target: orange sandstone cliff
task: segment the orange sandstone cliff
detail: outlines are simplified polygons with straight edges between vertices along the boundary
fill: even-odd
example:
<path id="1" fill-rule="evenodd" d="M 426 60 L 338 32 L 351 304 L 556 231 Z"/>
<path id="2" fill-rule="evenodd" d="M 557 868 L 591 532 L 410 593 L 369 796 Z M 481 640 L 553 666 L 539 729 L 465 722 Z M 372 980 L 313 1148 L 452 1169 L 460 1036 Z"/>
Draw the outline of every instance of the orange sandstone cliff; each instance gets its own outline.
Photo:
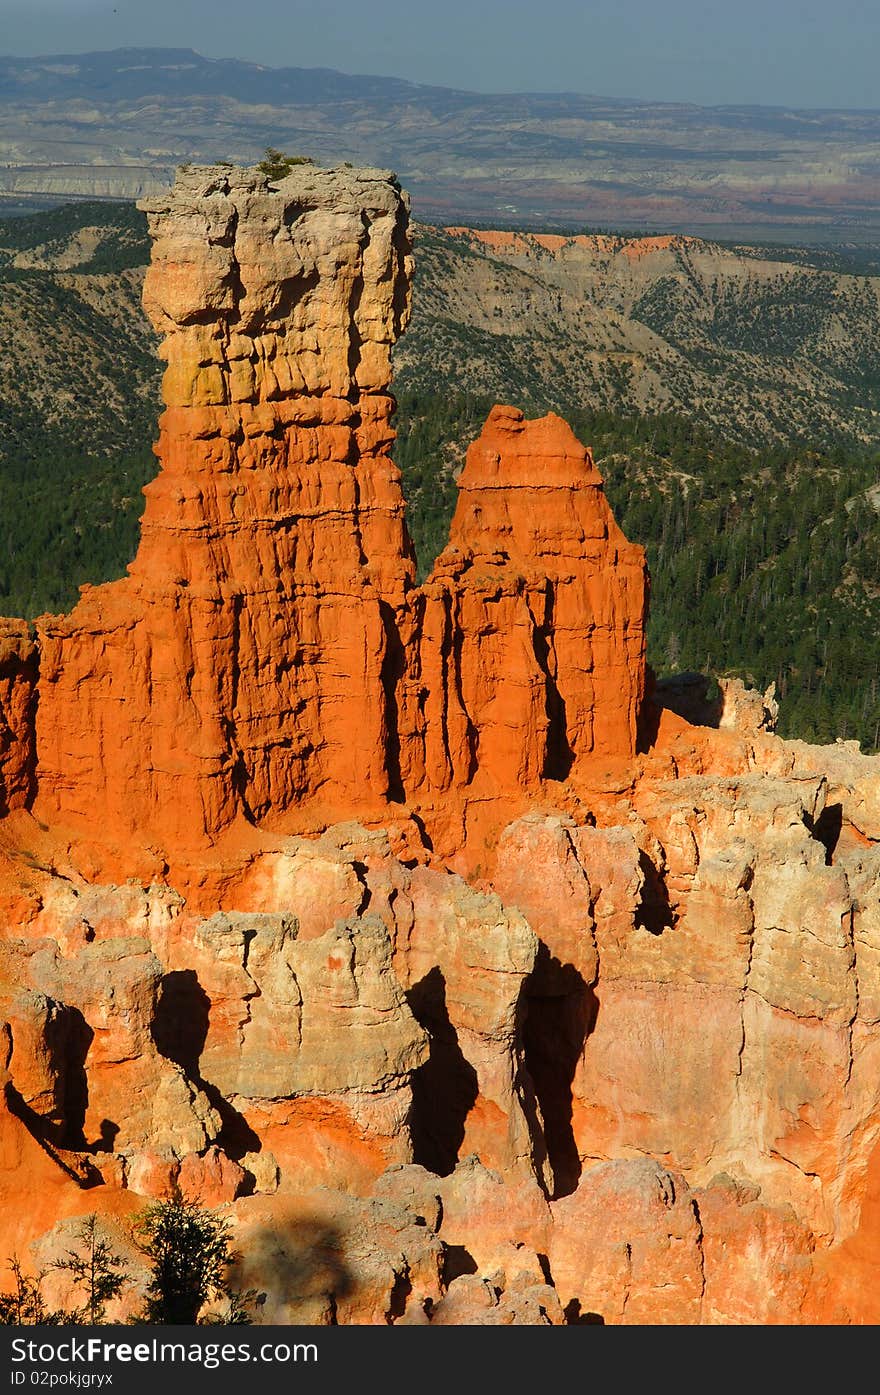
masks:
<path id="1" fill-rule="evenodd" d="M 182 170 L 172 191 L 147 205 L 154 246 L 144 302 L 163 339 L 165 408 L 138 553 L 125 579 L 85 591 L 71 615 L 0 621 L 0 1244 L 46 1265 L 92 1210 L 124 1245 L 126 1215 L 172 1188 L 226 1210 L 236 1226 L 242 1285 L 267 1291 L 266 1319 L 283 1322 L 528 1323 L 875 1322 L 880 1240 L 880 762 L 845 744 L 819 749 L 773 735 L 773 702 L 728 683 L 714 713 L 645 685 L 645 556 L 614 524 L 593 460 L 561 420 L 498 406 L 466 457 L 449 544 L 418 588 L 393 449 L 390 347 L 406 324 L 412 267 L 405 196 L 387 171 L 299 168 L 275 184 L 257 171 L 219 167 Z"/>

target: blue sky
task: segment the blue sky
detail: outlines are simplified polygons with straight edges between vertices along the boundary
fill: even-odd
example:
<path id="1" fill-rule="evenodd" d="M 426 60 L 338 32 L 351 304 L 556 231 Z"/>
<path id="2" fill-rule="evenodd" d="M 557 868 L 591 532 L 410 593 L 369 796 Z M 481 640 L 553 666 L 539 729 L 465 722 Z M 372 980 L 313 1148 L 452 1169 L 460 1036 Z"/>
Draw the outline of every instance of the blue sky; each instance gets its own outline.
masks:
<path id="1" fill-rule="evenodd" d="M 84 51 L 132 45 L 192 47 L 209 57 L 237 57 L 277 66 L 333 67 L 348 72 L 391 74 L 413 80 L 483 91 L 567 91 L 701 103 L 753 103 L 806 106 L 880 107 L 880 0 L 593 0 L 369 0 L 99 0 L 0 0 L 0 52 L 23 54 Z"/>

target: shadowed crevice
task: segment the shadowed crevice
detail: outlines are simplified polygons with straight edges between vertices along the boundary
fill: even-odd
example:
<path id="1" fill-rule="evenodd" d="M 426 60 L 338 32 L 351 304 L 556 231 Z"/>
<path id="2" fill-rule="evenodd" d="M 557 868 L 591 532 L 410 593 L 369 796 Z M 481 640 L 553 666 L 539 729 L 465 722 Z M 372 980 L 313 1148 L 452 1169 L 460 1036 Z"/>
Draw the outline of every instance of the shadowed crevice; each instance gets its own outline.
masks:
<path id="1" fill-rule="evenodd" d="M 811 835 L 825 848 L 825 861 L 828 866 L 833 865 L 834 854 L 841 835 L 843 820 L 843 807 L 841 803 L 825 805 L 819 817 L 813 821 L 804 814 L 804 822 Z"/>
<path id="2" fill-rule="evenodd" d="M 572 1298 L 563 1310 L 565 1325 L 606 1325 L 604 1317 L 597 1313 L 589 1311 L 582 1311 L 580 1298 Z"/>
<path id="3" fill-rule="evenodd" d="M 478 1265 L 473 1256 L 464 1245 L 458 1244 L 452 1245 L 444 1243 L 442 1277 L 442 1284 L 447 1288 L 453 1281 L 459 1277 L 478 1273 Z"/>
<path id="4" fill-rule="evenodd" d="M 379 607 L 385 638 L 385 650 L 381 668 L 381 680 L 384 697 L 386 737 L 385 743 L 388 784 L 387 794 L 390 801 L 403 804 L 405 797 L 400 764 L 401 744 L 399 730 L 399 714 L 396 690 L 405 670 L 405 650 L 399 634 L 393 609 L 387 602 L 379 601 Z"/>
<path id="5" fill-rule="evenodd" d="M 10 1081 L 3 1088 L 6 1105 L 10 1114 L 18 1120 L 50 1160 L 58 1166 L 65 1175 L 79 1187 L 86 1190 L 103 1184 L 103 1176 L 88 1158 L 69 1156 L 81 1150 L 70 1149 L 67 1158 L 58 1151 L 63 1145 L 50 1138 L 51 1122 L 36 1114 L 24 1100 L 19 1092 Z"/>
<path id="6" fill-rule="evenodd" d="M 412 1014 L 429 1035 L 430 1047 L 429 1059 L 413 1074 L 411 1122 L 414 1162 L 441 1176 L 449 1175 L 456 1167 L 465 1133 L 465 1121 L 478 1096 L 477 1073 L 461 1052 L 457 1034 L 448 1014 L 445 979 L 439 967 L 433 967 L 406 995 Z"/>
<path id="7" fill-rule="evenodd" d="M 199 1073 L 199 1062 L 208 1033 L 210 1010 L 210 999 L 200 984 L 194 970 L 181 970 L 166 973 L 161 982 L 154 1016 L 151 1028 L 153 1040 L 161 1055 L 181 1066 L 188 1077 L 195 1079 Z"/>
<path id="8" fill-rule="evenodd" d="M 544 679 L 545 689 L 545 711 L 547 719 L 547 729 L 543 778 L 562 781 L 569 775 L 575 757 L 568 740 L 566 704 L 559 690 L 556 677 L 556 657 L 553 645 L 555 598 L 553 586 L 548 582 L 545 593 L 545 610 L 543 619 L 539 624 L 532 614 L 532 644 L 535 657 Z"/>
<path id="9" fill-rule="evenodd" d="M 553 1198 L 557 1199 L 576 1190 L 583 1169 L 573 1128 L 573 1079 L 587 1040 L 595 1028 L 599 1007 L 597 996 L 573 965 L 561 963 L 542 941 L 539 946 L 535 967 L 526 986 L 526 1009 L 522 1032 L 525 1065 L 532 1080 L 543 1120 L 547 1158 L 553 1175 Z"/>
<path id="10" fill-rule="evenodd" d="M 405 1315 L 407 1302 L 412 1292 L 412 1283 L 408 1272 L 399 1272 L 395 1274 L 386 1314 L 386 1322 L 390 1325 Z"/>
<path id="11" fill-rule="evenodd" d="M 653 935 L 658 936 L 675 925 L 675 915 L 673 911 L 666 882 L 661 872 L 645 851 L 641 850 L 639 857 L 639 865 L 643 878 L 643 882 L 640 901 L 635 913 L 635 925 Z"/>
<path id="12" fill-rule="evenodd" d="M 208 1034 L 211 1003 L 194 970 L 180 970 L 167 973 L 162 979 L 151 1030 L 154 1044 L 161 1055 L 179 1065 L 192 1083 L 202 1090 L 221 1118 L 221 1129 L 216 1142 L 229 1157 L 238 1160 L 247 1152 L 259 1152 L 262 1146 L 259 1138 L 244 1118 L 213 1084 L 201 1075 L 200 1060 Z"/>

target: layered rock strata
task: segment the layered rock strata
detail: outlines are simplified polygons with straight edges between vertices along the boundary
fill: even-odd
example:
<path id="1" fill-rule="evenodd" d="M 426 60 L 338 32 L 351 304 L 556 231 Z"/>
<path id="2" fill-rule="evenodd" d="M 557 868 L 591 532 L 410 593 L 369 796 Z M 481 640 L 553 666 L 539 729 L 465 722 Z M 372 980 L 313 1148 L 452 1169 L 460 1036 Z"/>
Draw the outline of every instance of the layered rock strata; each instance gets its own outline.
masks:
<path id="1" fill-rule="evenodd" d="M 495 407 L 479 439 L 470 448 L 458 483 L 459 497 L 448 544 L 425 584 L 418 660 L 423 697 L 424 763 L 407 761 L 408 785 L 418 790 L 422 783 L 441 791 L 478 785 L 486 795 L 534 792 L 546 780 L 561 781 L 582 771 L 591 761 L 633 757 L 645 680 L 646 567 L 643 549 L 626 541 L 613 518 L 591 455 L 555 414 L 530 422 L 516 409 Z"/>
<path id="2" fill-rule="evenodd" d="M 527 795 L 599 758 L 631 758 L 644 686 L 645 565 L 643 551 L 625 540 L 611 517 L 592 458 L 558 417 L 529 423 L 514 409 L 496 409 L 468 457 L 450 543 L 423 589 L 416 590 L 399 476 L 391 457 L 390 348 L 408 320 L 411 269 L 405 198 L 386 172 L 314 171 L 304 166 L 275 185 L 254 171 L 219 169 L 183 172 L 168 198 L 146 204 L 154 245 L 143 298 L 167 359 L 157 478 L 148 486 L 140 547 L 126 580 L 87 590 L 72 615 L 38 621 L 37 812 L 46 821 L 93 828 L 96 805 L 117 839 L 146 841 L 164 850 L 212 841 L 237 822 L 282 824 L 286 813 L 306 806 L 347 816 L 414 800 L 426 806 Z M 440 839 L 457 840 L 446 808 L 436 814 Z"/>
<path id="3" fill-rule="evenodd" d="M 714 709 L 700 703 L 695 682 L 645 689 L 645 557 L 614 525 L 593 461 L 562 421 L 497 407 L 467 457 L 449 546 L 417 588 L 392 446 L 389 347 L 406 321 L 410 270 L 405 199 L 386 172 L 300 169 L 274 185 L 255 170 L 189 170 L 150 212 L 155 254 L 144 294 L 168 357 L 157 479 L 148 489 L 141 545 L 126 580 L 86 590 L 73 615 L 0 625 L 0 1253 L 27 1252 L 37 1266 L 67 1251 L 79 1217 L 96 1209 L 123 1249 L 129 1213 L 174 1188 L 233 1217 L 243 1256 L 240 1285 L 267 1291 L 266 1318 L 287 1323 L 876 1322 L 880 1241 L 880 758 L 777 739 L 774 701 L 729 682 Z"/>
<path id="4" fill-rule="evenodd" d="M 386 634 L 414 576 L 398 474 L 391 460 L 390 349 L 406 321 L 411 264 L 404 197 L 386 172 L 313 171 L 305 167 L 276 187 L 255 171 L 222 169 L 182 172 L 171 195 L 147 205 L 154 249 L 143 298 L 167 359 L 159 443 L 160 473 L 148 488 L 140 548 L 125 580 L 86 591 L 73 614 L 39 622 L 38 807 L 44 818 L 89 823 L 97 806 L 116 833 L 188 844 L 213 838 L 236 819 L 259 820 L 309 797 L 340 807 L 387 795 Z"/>

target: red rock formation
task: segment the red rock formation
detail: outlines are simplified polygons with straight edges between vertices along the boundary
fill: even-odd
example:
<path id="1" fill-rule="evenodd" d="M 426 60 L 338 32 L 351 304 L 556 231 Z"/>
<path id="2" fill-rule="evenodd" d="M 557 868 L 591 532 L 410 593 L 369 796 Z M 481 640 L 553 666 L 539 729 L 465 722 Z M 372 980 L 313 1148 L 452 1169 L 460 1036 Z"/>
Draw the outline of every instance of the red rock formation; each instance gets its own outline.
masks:
<path id="1" fill-rule="evenodd" d="M 191 170 L 150 214 L 156 247 L 145 295 L 168 357 L 157 479 L 149 487 L 140 549 L 126 580 L 86 591 L 71 616 L 0 624 L 0 1200 L 0 1245 L 52 1259 L 84 1210 L 116 1217 L 170 1188 L 230 1210 L 247 1244 L 241 1282 L 271 1289 L 267 1311 L 278 1322 L 874 1322 L 880 1253 L 880 861 L 880 758 L 780 741 L 772 732 L 774 701 L 728 683 L 720 712 L 697 712 L 692 691 L 644 696 L 645 559 L 614 524 L 591 457 L 561 420 L 496 407 L 466 462 L 451 539 L 424 587 L 416 589 L 392 447 L 389 348 L 406 317 L 409 260 L 404 199 L 388 174 L 300 169 L 274 187 L 254 170 Z M 637 751 L 638 718 L 656 739 Z"/>
<path id="2" fill-rule="evenodd" d="M 611 515 L 591 456 L 558 417 L 527 423 L 516 410 L 497 408 L 469 453 L 450 542 L 421 594 L 415 591 L 398 474 L 391 460 L 390 347 L 407 319 L 410 266 L 404 200 L 389 176 L 304 169 L 273 185 L 253 171 L 214 170 L 183 173 L 169 198 L 148 206 L 155 245 L 144 298 L 167 358 L 157 478 L 148 488 L 140 548 L 125 580 L 86 591 L 71 616 L 41 619 L 36 812 L 47 822 L 154 846 L 166 855 L 215 838 L 236 821 L 282 825 L 287 812 L 305 805 L 331 816 L 381 812 L 389 800 L 465 800 L 522 799 L 598 760 L 632 759 L 644 682 L 645 563 L 642 549 L 626 542 Z"/>
<path id="3" fill-rule="evenodd" d="M 591 760 L 633 759 L 645 678 L 646 567 L 643 549 L 626 541 L 613 519 L 591 456 L 561 419 L 553 415 L 528 423 L 516 409 L 495 407 L 480 438 L 469 448 L 449 543 L 426 583 L 419 662 L 423 698 L 424 768 L 407 753 L 404 784 L 446 792 L 474 785 L 483 796 L 535 793 L 543 781 L 576 777 Z"/>
<path id="4" fill-rule="evenodd" d="M 37 652 L 26 622 L 0 618 L 0 817 L 15 808 L 23 807 L 32 799 L 34 791 L 35 741 L 34 718 L 37 672 Z"/>
<path id="5" fill-rule="evenodd" d="M 116 838 L 151 838 L 165 848 L 211 840 L 238 817 L 259 821 L 307 798 L 341 809 L 379 802 L 389 789 L 385 638 L 414 575 L 397 472 L 390 458 L 390 349 L 407 317 L 410 264 L 405 202 L 392 178 L 381 172 L 316 172 L 305 166 L 275 186 L 255 171 L 220 169 L 183 172 L 169 197 L 148 205 L 154 248 L 144 303 L 165 341 L 164 413 L 157 450 L 162 469 L 148 490 L 141 544 L 126 580 L 87 590 L 73 614 L 39 621 L 38 810 L 45 820 L 94 827 L 96 813 Z"/>

